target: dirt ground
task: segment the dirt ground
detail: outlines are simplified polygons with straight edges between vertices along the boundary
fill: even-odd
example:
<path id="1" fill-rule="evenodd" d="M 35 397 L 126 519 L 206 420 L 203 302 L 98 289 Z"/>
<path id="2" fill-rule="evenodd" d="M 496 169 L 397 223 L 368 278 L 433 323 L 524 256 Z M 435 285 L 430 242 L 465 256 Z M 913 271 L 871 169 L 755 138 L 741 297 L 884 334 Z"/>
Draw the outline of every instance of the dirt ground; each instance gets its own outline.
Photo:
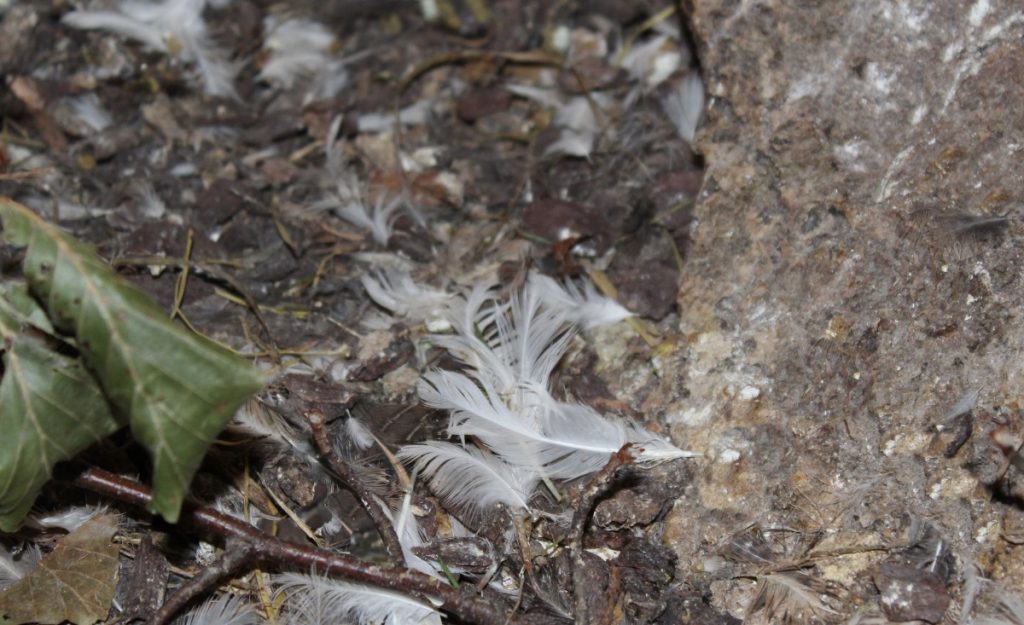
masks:
<path id="1" fill-rule="evenodd" d="M 425 371 L 459 365 L 429 339 L 432 320 L 392 314 L 369 296 L 363 278 L 408 273 L 417 283 L 455 293 L 490 278 L 509 296 L 534 272 L 592 284 L 636 315 L 629 320 L 581 331 L 553 375 L 557 395 L 635 421 L 704 457 L 624 470 L 595 507 L 578 562 L 568 553 L 568 517 L 586 479 L 559 486 L 566 502 L 538 493 L 536 506 L 555 516 L 509 541 L 505 527 L 473 527 L 490 558 L 474 563 L 466 543 L 431 545 L 475 576 L 497 559 L 511 610 L 538 621 L 563 622 L 574 614 L 573 568 L 581 569 L 592 623 L 957 622 L 975 568 L 1011 588 L 1018 571 L 1021 518 L 1015 442 L 993 447 L 990 434 L 1002 428 L 1014 442 L 1016 403 L 981 398 L 971 383 L 950 383 L 908 422 L 867 367 L 887 350 L 895 311 L 872 324 L 858 304 L 878 310 L 896 299 L 840 299 L 829 282 L 853 249 L 891 259 L 886 279 L 936 264 L 892 251 L 900 239 L 943 245 L 932 225 L 882 237 L 891 246 L 850 243 L 858 200 L 854 194 L 809 206 L 793 199 L 810 184 L 786 169 L 774 151 L 744 152 L 744 138 L 764 111 L 741 103 L 755 79 L 759 52 L 718 36 L 737 25 L 713 9 L 654 2 L 463 0 L 444 2 L 433 21 L 417 2 L 344 0 L 277 4 L 248 0 L 207 3 L 210 68 L 171 35 L 160 50 L 101 29 L 73 28 L 68 13 L 109 3 L 15 2 L 0 22 L 0 73 L 5 74 L 0 190 L 90 242 L 128 278 L 200 333 L 251 357 L 275 377 L 253 409 L 302 430 L 305 413 L 321 410 L 339 441 L 354 416 L 390 449 L 440 436 L 449 419 L 419 402 L 416 386 Z M 308 528 L 286 518 L 262 528 L 299 543 L 314 540 L 375 563 L 387 556 L 372 523 L 347 490 L 338 490 L 294 448 L 264 445 L 241 427 L 231 427 L 211 452 L 193 487 L 197 500 L 234 512 L 241 508 L 243 475 L 259 484 L 258 508 L 293 508 Z M 109 622 L 140 617 L 217 558 L 213 546 L 125 507 L 119 533 L 123 563 Z M 988 281 L 1010 281 L 1016 221 L 956 223 L 970 233 L 956 244 L 969 253 L 1001 257 Z M 146 477 L 146 460 L 123 436 L 87 453 L 85 459 L 111 471 Z M 939 311 L 922 322 L 933 338 L 969 333 L 958 343 L 984 347 L 992 330 Z M 700 76 L 714 98 L 696 138 L 670 104 L 679 93 L 691 93 Z M 979 270 L 967 263 L 933 275 L 953 281 L 935 300 L 987 297 Z M 387 457 L 377 449 L 346 451 L 396 498 L 396 475 Z M 265 570 L 230 582 L 266 615 Z M 445 525 L 444 507 L 420 485 L 421 524 Z M 57 486 L 39 503 L 43 510 L 96 501 Z M 811 130 L 779 124 L 776 139 L 799 154 Z M 764 52 L 772 18 L 755 12 L 749 17 Z M 806 312 L 804 334 L 792 342 L 777 329 Z M 5 538 L 51 547 L 61 532 Z M 770 180 L 772 200 L 760 199 L 750 181 Z M 232 71 L 227 87 L 215 78 L 220 61 Z M 369 209 L 361 218 L 344 211 L 354 201 Z M 818 307 L 825 283 L 836 306 Z M 11 250 L 0 250 L 1 267 L 12 272 Z M 846 294 L 872 287 L 846 284 Z"/>

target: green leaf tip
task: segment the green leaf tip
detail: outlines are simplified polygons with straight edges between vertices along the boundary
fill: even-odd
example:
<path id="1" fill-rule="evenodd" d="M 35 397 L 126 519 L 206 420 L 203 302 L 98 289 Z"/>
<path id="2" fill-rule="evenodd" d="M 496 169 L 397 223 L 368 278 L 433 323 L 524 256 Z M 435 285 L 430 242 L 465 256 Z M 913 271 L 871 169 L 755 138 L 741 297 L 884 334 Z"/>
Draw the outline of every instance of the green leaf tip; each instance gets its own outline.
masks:
<path id="1" fill-rule="evenodd" d="M 197 336 L 168 320 L 167 314 L 144 293 L 124 280 L 106 263 L 97 257 L 90 246 L 80 243 L 27 208 L 7 198 L 0 198 L 0 219 L 4 227 L 3 237 L 13 244 L 26 247 L 23 270 L 30 292 L 38 300 L 55 330 L 72 338 L 87 371 L 117 415 L 124 415 L 134 437 L 146 448 L 153 460 L 153 497 L 150 510 L 175 523 L 191 481 L 209 446 L 244 401 L 263 386 L 264 378 L 254 367 L 221 346 Z M 78 416 L 78 400 L 70 395 L 75 410 L 66 415 L 63 428 L 48 421 L 34 428 L 15 422 L 13 431 L 27 429 L 30 443 L 54 435 L 64 443 L 66 430 L 81 434 L 91 443 L 109 434 L 108 428 L 92 428 L 92 420 Z M 4 461 L 0 466 L 0 526 L 8 526 L 25 504 L 6 510 L 5 499 L 21 469 Z M 59 457 L 48 455 L 36 459 L 36 474 L 44 464 L 46 479 Z M 22 390 L 30 402 L 54 394 L 45 388 Z M 35 498 L 38 489 L 17 499 Z M 4 359 L 19 355 L 9 349 Z M 12 376 L 5 373 L 2 385 Z M 27 317 L 24 311 L 14 319 Z"/>

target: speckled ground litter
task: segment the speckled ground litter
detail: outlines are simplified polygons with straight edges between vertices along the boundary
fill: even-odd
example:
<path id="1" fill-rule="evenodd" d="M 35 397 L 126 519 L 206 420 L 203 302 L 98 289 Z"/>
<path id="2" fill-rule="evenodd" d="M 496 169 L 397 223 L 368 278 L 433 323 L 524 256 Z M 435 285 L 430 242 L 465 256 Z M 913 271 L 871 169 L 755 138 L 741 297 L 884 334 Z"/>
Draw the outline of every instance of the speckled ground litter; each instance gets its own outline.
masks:
<path id="1" fill-rule="evenodd" d="M 123 274 L 204 334 L 256 359 L 277 377 L 261 398 L 272 418 L 302 428 L 304 412 L 321 409 L 339 432 L 354 415 L 390 448 L 440 435 L 448 418 L 419 404 L 414 389 L 424 370 L 458 365 L 430 343 L 424 324 L 389 316 L 367 296 L 362 277 L 400 268 L 420 284 L 456 292 L 486 279 L 498 279 L 503 297 L 513 293 L 531 271 L 596 284 L 639 317 L 582 333 L 573 341 L 551 384 L 559 396 L 583 402 L 606 414 L 632 418 L 666 437 L 670 430 L 656 395 L 686 338 L 678 333 L 677 285 L 688 254 L 690 221 L 703 167 L 664 103 L 697 68 L 674 15 L 659 3 L 454 2 L 461 23 L 427 22 L 415 2 L 339 2 L 283 5 L 240 1 L 211 2 L 204 13 L 212 42 L 238 71 L 227 90 L 200 75 L 190 49 L 166 34 L 160 52 L 101 30 L 70 28 L 74 8 L 117 8 L 117 3 L 20 2 L 3 12 L 0 67 L 12 88 L 0 95 L 4 120 L 2 193 L 24 202 L 98 248 Z M 695 591 L 676 568 L 677 546 L 661 537 L 678 502 L 695 501 L 699 461 L 676 461 L 647 470 L 627 470 L 613 494 L 598 504 L 586 540 L 585 576 L 594 593 L 590 613 L 603 622 L 654 622 L 678 596 L 693 601 Z M 328 543 L 376 562 L 383 553 L 375 531 L 352 497 L 290 449 L 267 446 L 232 428 L 223 438 L 248 444 L 216 446 L 194 484 L 197 498 L 234 510 L 246 465 L 260 487 L 250 502 L 263 511 L 285 503 Z M 130 553 L 146 566 L 126 565 L 118 595 L 143 613 L 163 592 L 161 578 L 199 571 L 216 553 L 171 530 L 157 532 L 132 521 L 121 529 Z M 532 563 L 520 609 L 539 614 L 571 610 L 573 597 L 565 519 L 543 522 L 534 532 Z M 478 527 L 485 546 L 443 545 L 446 561 L 473 571 L 478 550 L 510 553 L 504 573 L 514 588 L 523 557 L 501 527 Z M 327 32 L 316 66 L 288 76 L 277 71 L 287 19 L 296 18 L 310 46 Z M 146 474 L 146 465 L 127 441 L 118 438 L 84 458 L 123 473 Z M 385 492 L 396 481 L 385 457 L 348 449 Z M 417 504 L 423 527 L 443 533 L 447 517 L 424 487 Z M 356 200 L 383 211 L 376 225 L 342 218 L 344 204 Z M 286 519 L 273 527 L 279 536 L 306 542 L 302 529 Z M 45 509 L 78 499 L 56 489 L 40 502 Z M 567 507 L 542 494 L 535 505 L 553 512 Z M 5 250 L 4 270 L 14 271 L 15 251 Z M 234 585 L 252 591 L 256 582 L 249 576 Z M 559 488 L 572 502 L 574 483 Z M 142 580 L 141 569 L 164 571 Z"/>

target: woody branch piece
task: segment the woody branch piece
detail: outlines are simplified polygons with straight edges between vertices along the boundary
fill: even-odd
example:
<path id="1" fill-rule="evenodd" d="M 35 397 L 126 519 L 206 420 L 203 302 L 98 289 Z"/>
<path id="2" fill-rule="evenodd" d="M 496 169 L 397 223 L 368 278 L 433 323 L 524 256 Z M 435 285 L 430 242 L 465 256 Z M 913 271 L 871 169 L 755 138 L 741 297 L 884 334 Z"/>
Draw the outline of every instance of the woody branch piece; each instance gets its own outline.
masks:
<path id="1" fill-rule="evenodd" d="M 575 611 L 575 623 L 582 625 L 590 624 L 583 571 L 585 564 L 583 556 L 583 539 L 589 519 L 598 498 L 611 487 L 618 469 L 635 461 L 632 443 L 627 443 L 609 458 L 607 463 L 586 485 L 580 494 L 570 529 L 570 548 L 573 560 L 573 576 Z"/>
<path id="2" fill-rule="evenodd" d="M 429 576 L 406 568 L 374 566 L 347 555 L 321 549 L 287 542 L 267 534 L 239 520 L 220 513 L 210 508 L 188 502 L 181 513 L 181 524 L 198 532 L 217 537 L 224 542 L 232 538 L 251 549 L 252 564 L 269 563 L 307 571 L 314 569 L 324 574 L 420 597 L 430 597 L 441 601 L 441 609 L 466 622 L 485 624 L 505 622 L 504 599 L 491 592 L 477 594 L 467 587 L 457 589 Z M 86 468 L 69 480 L 76 486 L 125 503 L 140 507 L 148 506 L 152 498 L 150 489 L 135 481 L 95 468 Z M 530 620 L 520 615 L 508 622 L 528 625 Z"/>
<path id="3" fill-rule="evenodd" d="M 253 550 L 251 544 L 228 539 L 226 542 L 228 547 L 216 562 L 200 571 L 197 575 L 183 584 L 169 597 L 156 614 L 147 621 L 147 625 L 164 625 L 170 622 L 176 613 L 194 599 L 215 589 L 221 581 L 235 575 L 249 566 L 252 562 Z"/>
<path id="4" fill-rule="evenodd" d="M 379 499 L 374 498 L 360 478 L 352 471 L 351 467 L 338 457 L 330 443 L 326 430 L 326 418 L 320 410 L 310 410 L 305 415 L 310 427 L 314 443 L 322 459 L 348 489 L 355 495 L 374 523 L 393 564 L 400 566 L 405 564 L 402 548 L 389 516 L 383 509 Z"/>

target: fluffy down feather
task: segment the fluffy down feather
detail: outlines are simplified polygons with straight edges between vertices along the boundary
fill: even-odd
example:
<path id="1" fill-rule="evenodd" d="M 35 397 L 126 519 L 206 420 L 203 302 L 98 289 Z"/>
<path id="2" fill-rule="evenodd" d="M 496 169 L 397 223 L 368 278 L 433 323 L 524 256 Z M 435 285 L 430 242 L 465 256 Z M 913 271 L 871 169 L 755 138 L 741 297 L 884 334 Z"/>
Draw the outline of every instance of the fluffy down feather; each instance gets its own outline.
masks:
<path id="1" fill-rule="evenodd" d="M 251 605 L 243 597 L 227 594 L 223 594 L 206 601 L 174 621 L 175 625 L 258 625 L 262 620 Z"/>
<path id="2" fill-rule="evenodd" d="M 286 622 L 290 625 L 320 625 L 330 623 L 346 623 L 398 625 L 441 625 L 440 614 L 430 606 L 398 593 L 362 585 L 334 580 L 316 575 L 287 573 L 274 576 L 275 581 L 288 596 L 286 603 L 288 614 Z"/>
<path id="3" fill-rule="evenodd" d="M 582 289 L 571 281 L 567 280 L 560 284 L 552 278 L 536 272 L 531 272 L 529 279 L 530 284 L 536 289 L 547 306 L 561 311 L 569 320 L 585 329 L 589 329 L 614 323 L 629 317 L 633 314 L 617 302 L 597 292 L 596 287 L 589 281 L 585 282 Z"/>
<path id="4" fill-rule="evenodd" d="M 413 462 L 415 470 L 428 481 L 433 491 L 442 498 L 449 507 L 464 511 L 469 519 L 478 519 L 482 513 L 494 505 L 503 504 L 514 510 L 525 510 L 529 508 L 529 499 L 537 480 L 536 474 L 528 469 L 513 467 L 491 454 L 473 447 L 463 448 L 454 444 L 436 441 L 404 446 L 397 454 L 400 459 Z"/>

